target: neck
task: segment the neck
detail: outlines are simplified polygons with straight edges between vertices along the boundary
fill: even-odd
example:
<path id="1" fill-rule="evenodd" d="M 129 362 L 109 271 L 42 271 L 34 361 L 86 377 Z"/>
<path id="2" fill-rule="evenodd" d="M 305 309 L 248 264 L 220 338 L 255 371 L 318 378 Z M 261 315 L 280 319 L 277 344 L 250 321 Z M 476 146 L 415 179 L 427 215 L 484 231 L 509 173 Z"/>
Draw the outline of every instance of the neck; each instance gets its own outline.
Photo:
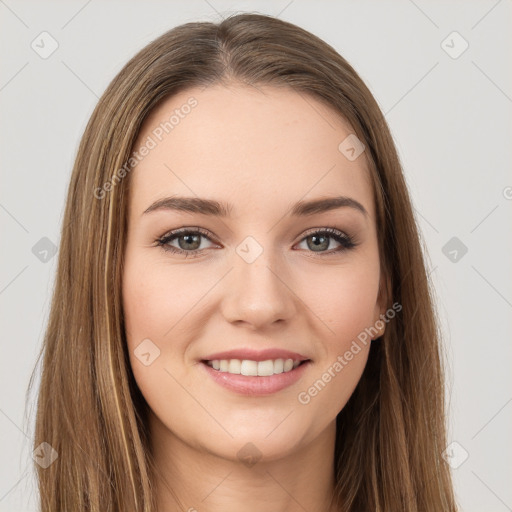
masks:
<path id="1" fill-rule="evenodd" d="M 266 512 L 270 509 L 275 512 L 337 512 L 337 508 L 331 501 L 334 489 L 334 450 L 336 429 L 334 422 L 310 443 L 293 452 L 271 460 L 244 460 L 223 458 L 200 446 L 191 446 L 176 436 L 150 412 L 150 427 L 156 475 L 157 512 L 185 511 L 190 512 L 231 512 L 243 510 L 247 512 Z"/>

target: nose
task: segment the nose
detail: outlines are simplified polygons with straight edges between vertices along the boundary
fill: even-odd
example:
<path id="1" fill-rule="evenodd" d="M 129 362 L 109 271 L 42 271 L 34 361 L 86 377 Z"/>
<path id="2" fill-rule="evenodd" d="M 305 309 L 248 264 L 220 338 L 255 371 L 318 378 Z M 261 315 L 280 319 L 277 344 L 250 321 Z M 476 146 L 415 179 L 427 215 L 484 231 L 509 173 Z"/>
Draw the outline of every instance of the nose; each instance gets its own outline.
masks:
<path id="1" fill-rule="evenodd" d="M 249 263 L 235 253 L 234 258 L 234 267 L 225 280 L 221 311 L 227 321 L 231 323 L 242 323 L 254 330 L 260 330 L 271 325 L 288 321 L 297 313 L 297 304 L 298 298 L 293 291 L 293 285 L 283 269 L 282 265 L 277 265 L 270 255 L 270 251 L 265 251 L 254 261 Z"/>

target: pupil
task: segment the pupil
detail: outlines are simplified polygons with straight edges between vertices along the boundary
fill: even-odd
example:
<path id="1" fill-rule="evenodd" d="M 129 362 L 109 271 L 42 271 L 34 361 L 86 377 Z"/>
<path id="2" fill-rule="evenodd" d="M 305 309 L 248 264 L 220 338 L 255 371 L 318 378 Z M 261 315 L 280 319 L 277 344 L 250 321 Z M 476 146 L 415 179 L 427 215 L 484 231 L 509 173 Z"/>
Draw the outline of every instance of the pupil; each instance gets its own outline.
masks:
<path id="1" fill-rule="evenodd" d="M 316 249 L 317 248 L 319 247 L 323 249 L 327 249 L 328 245 L 328 237 L 322 236 L 312 235 L 310 238 L 314 240 L 313 245 Z M 318 242 L 319 240 L 323 240 L 323 242 Z"/>
<path id="2" fill-rule="evenodd" d="M 181 248 L 192 249 L 197 249 L 200 244 L 199 242 L 198 244 L 199 236 L 200 235 L 192 235 L 188 234 L 190 235 L 185 235 L 181 237 L 181 238 L 186 240 L 184 245 L 188 244 L 192 244 L 196 246 L 192 247 L 183 247 L 180 243 Z M 192 239 L 192 241 L 188 240 Z"/>

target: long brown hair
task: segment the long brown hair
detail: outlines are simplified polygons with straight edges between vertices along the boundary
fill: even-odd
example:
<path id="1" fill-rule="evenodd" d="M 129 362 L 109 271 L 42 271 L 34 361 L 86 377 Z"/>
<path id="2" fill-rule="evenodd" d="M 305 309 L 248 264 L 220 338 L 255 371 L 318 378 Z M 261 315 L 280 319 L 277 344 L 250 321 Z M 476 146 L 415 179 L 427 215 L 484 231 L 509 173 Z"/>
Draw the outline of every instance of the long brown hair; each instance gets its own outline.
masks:
<path id="1" fill-rule="evenodd" d="M 121 298 L 121 281 L 126 232 L 130 169 L 126 167 L 143 121 L 162 100 L 190 87 L 233 82 L 287 87 L 326 103 L 349 122 L 358 138 L 365 144 L 374 191 L 381 268 L 389 284 L 382 290 L 388 305 L 395 301 L 403 307 L 371 349 L 368 362 L 357 388 L 337 418 L 335 457 L 336 495 L 344 511 L 415 512 L 456 510 L 449 469 L 442 457 L 446 439 L 444 389 L 439 328 L 420 238 L 399 158 L 383 115 L 367 87 L 346 60 L 321 39 L 294 25 L 266 15 L 245 13 L 231 16 L 220 23 L 194 22 L 176 27 L 153 41 L 132 58 L 112 81 L 98 103 L 82 137 L 70 181 L 61 237 L 57 273 L 48 324 L 38 362 L 43 357 L 33 448 L 46 441 L 59 457 L 46 468 L 36 465 L 42 512 L 73 511 L 134 511 L 155 512 L 153 469 L 146 419 L 148 407 L 135 382 L 128 359 Z"/>

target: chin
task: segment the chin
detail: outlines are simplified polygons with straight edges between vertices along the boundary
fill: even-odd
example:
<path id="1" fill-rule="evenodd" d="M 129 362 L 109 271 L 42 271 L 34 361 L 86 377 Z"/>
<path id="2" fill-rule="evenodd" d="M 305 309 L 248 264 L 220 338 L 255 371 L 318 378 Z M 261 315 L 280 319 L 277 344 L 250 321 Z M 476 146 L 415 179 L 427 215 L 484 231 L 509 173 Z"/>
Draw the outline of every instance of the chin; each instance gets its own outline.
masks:
<path id="1" fill-rule="evenodd" d="M 236 415 L 228 422 L 222 423 L 232 437 L 222 430 L 206 439 L 203 431 L 196 433 L 203 438 L 203 443 L 209 445 L 211 449 L 222 453 L 222 456 L 232 459 L 241 457 L 247 452 L 253 451 L 264 460 L 275 460 L 289 455 L 312 440 L 321 431 L 321 427 L 316 427 L 299 415 L 299 411 L 287 408 L 276 413 L 263 408 L 258 415 L 255 411 L 248 410 L 243 414 Z"/>
<path id="2" fill-rule="evenodd" d="M 264 432 L 253 430 L 253 432 L 248 431 L 245 435 L 227 439 L 225 435 L 216 442 L 212 442 L 212 438 L 200 440 L 204 447 L 211 455 L 231 461 L 238 461 L 247 466 L 251 467 L 257 463 L 263 463 L 278 460 L 287 457 L 300 449 L 302 438 L 296 433 L 292 433 L 288 430 L 285 430 L 280 434 Z"/>

